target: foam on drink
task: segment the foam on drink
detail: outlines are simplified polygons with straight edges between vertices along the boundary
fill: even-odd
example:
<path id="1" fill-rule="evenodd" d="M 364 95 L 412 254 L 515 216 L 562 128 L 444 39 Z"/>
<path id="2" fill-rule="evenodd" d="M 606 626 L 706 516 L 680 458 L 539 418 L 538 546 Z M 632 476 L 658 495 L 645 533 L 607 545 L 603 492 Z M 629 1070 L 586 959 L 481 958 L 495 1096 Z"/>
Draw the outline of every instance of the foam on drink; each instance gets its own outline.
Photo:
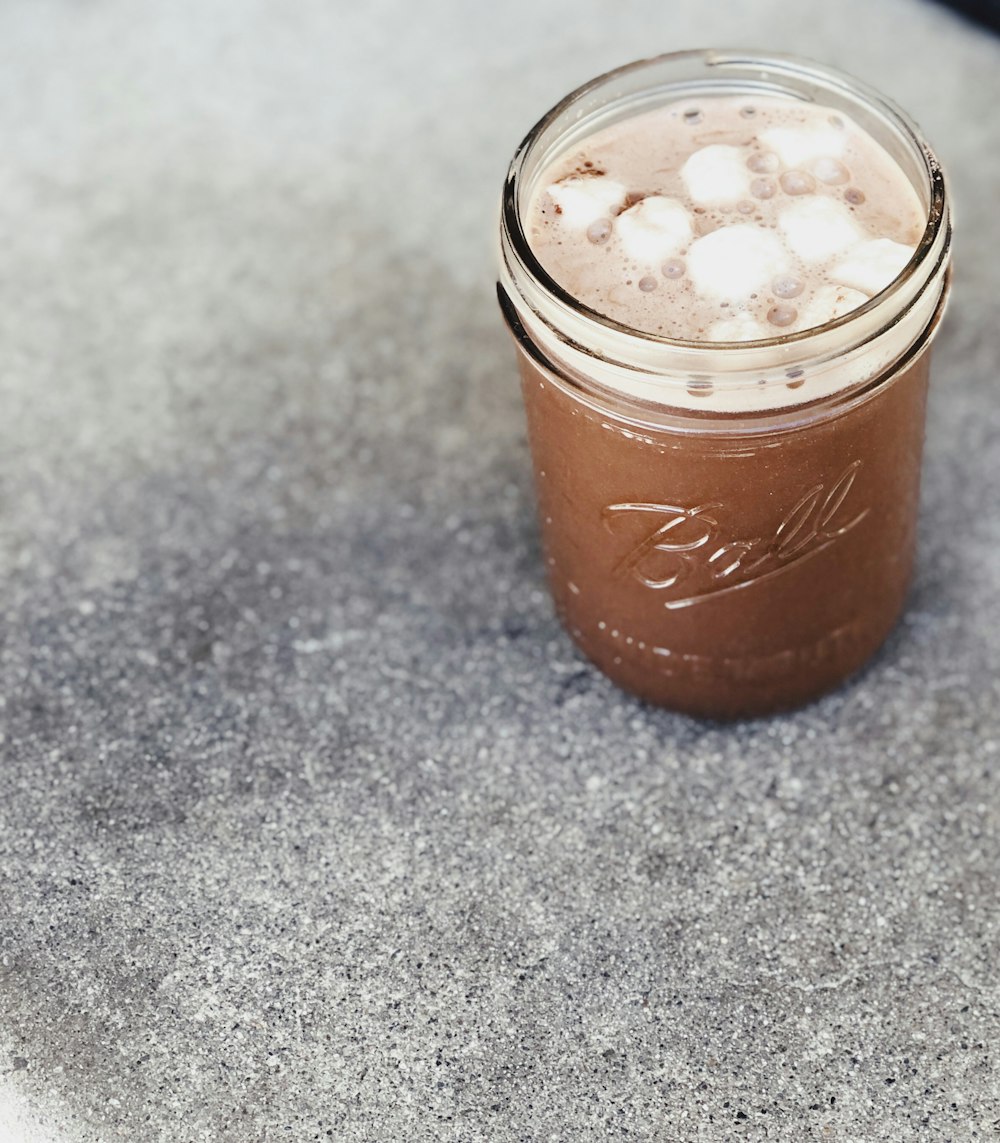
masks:
<path id="1" fill-rule="evenodd" d="M 692 341 L 754 341 L 813 328 L 850 312 L 887 287 L 911 260 L 927 219 L 912 185 L 885 150 L 843 113 L 785 97 L 713 96 L 679 101 L 636 115 L 593 134 L 542 172 L 528 212 L 530 242 L 543 267 L 570 293 L 591 308 L 637 330 Z"/>

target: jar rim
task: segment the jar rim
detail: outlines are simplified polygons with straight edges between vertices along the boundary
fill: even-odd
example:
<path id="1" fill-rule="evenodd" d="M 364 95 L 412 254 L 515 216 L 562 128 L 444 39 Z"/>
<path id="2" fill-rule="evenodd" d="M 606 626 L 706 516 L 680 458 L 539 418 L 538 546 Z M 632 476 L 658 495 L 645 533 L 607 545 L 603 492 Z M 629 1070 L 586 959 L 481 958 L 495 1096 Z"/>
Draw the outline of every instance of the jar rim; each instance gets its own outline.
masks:
<path id="1" fill-rule="evenodd" d="M 588 321 L 620 343 L 647 351 L 656 347 L 713 357 L 713 372 L 717 373 L 719 356 L 731 352 L 778 351 L 804 348 L 826 335 L 859 329 L 872 314 L 898 298 L 940 245 L 943 232 L 947 244 L 950 226 L 946 180 L 941 165 L 911 118 L 898 105 L 872 87 L 841 71 L 789 53 L 762 53 L 733 49 L 690 49 L 640 59 L 604 73 L 576 88 L 544 115 L 520 142 L 508 170 L 501 201 L 501 229 L 505 256 L 510 253 L 535 287 L 553 303 Z M 670 337 L 626 325 L 584 303 L 555 280 L 542 265 L 529 244 L 521 218 L 520 191 L 525 166 L 541 136 L 586 97 L 621 78 L 644 69 L 691 61 L 719 69 L 718 78 L 723 85 L 727 80 L 721 69 L 759 68 L 762 80 L 815 83 L 870 105 L 899 132 L 922 162 L 928 197 L 926 225 L 910 261 L 889 284 L 858 307 L 823 324 L 769 338 L 744 341 L 699 341 Z M 783 89 L 801 99 L 809 98 L 800 90 Z M 664 92 L 677 85 L 659 84 Z"/>

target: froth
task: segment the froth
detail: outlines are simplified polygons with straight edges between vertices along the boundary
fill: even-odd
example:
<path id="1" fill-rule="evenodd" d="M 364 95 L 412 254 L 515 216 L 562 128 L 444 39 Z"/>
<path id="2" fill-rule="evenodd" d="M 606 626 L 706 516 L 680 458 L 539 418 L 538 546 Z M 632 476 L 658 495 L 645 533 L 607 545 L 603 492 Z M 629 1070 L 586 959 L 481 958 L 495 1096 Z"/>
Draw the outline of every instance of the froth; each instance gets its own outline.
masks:
<path id="1" fill-rule="evenodd" d="M 759 340 L 770 336 L 766 328 L 750 314 L 744 311 L 740 311 L 732 316 L 715 322 L 707 332 L 707 340 L 715 342 L 739 342 Z"/>
<path id="2" fill-rule="evenodd" d="M 543 172 L 529 211 L 531 242 L 542 263 L 569 292 L 594 309 L 634 329 L 692 341 L 754 341 L 812 328 L 844 315 L 884 289 L 909 262 L 926 220 L 916 194 L 891 157 L 849 118 L 810 103 L 773 96 L 712 96 L 678 102 L 629 118 L 594 134 Z"/>

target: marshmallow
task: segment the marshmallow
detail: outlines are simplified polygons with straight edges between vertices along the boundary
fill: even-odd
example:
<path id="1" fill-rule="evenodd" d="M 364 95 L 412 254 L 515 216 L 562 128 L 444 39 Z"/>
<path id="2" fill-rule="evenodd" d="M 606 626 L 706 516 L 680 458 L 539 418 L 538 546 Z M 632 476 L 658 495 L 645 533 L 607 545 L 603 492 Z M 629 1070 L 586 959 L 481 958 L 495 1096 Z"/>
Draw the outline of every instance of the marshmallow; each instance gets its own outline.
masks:
<path id="1" fill-rule="evenodd" d="M 796 330 L 806 330 L 825 324 L 854 310 L 869 300 L 867 295 L 850 287 L 827 284 L 820 287 L 809 301 L 800 311 L 796 326 Z"/>
<path id="2" fill-rule="evenodd" d="M 708 341 L 746 342 L 766 339 L 775 335 L 768 331 L 747 311 L 740 311 L 727 318 L 722 319 L 714 323 L 707 332 L 706 337 Z"/>
<path id="3" fill-rule="evenodd" d="M 660 263 L 681 251 L 691 240 L 693 233 L 691 219 L 683 206 L 674 200 L 663 196 L 648 196 L 620 215 L 616 223 L 617 232 L 624 251 L 632 258 L 647 264 Z"/>
<path id="4" fill-rule="evenodd" d="M 790 260 L 779 238 L 773 233 L 749 224 L 740 224 L 720 228 L 693 242 L 687 256 L 688 273 L 699 293 L 722 299 L 743 299 L 764 286 L 772 279 L 790 270 Z"/>
<path id="5" fill-rule="evenodd" d="M 778 154 L 784 165 L 789 168 L 800 167 L 819 159 L 838 158 L 843 153 L 845 132 L 827 124 L 810 126 L 794 127 L 776 127 L 760 132 L 759 139 L 764 145 Z"/>
<path id="6" fill-rule="evenodd" d="M 830 275 L 837 283 L 862 291 L 871 296 L 877 294 L 892 282 L 902 271 L 914 254 L 915 247 L 898 243 L 887 238 L 877 238 L 862 242 L 849 251 L 848 256 L 833 266 Z"/>
<path id="7" fill-rule="evenodd" d="M 681 175 L 691 199 L 699 205 L 733 205 L 750 193 L 750 174 L 739 148 L 730 145 L 714 144 L 695 151 L 682 166 Z"/>
<path id="8" fill-rule="evenodd" d="M 778 218 L 778 224 L 791 251 L 806 262 L 818 262 L 840 253 L 859 242 L 864 236 L 852 220 L 848 209 L 830 197 L 810 197 L 796 201 L 781 211 Z"/>
<path id="9" fill-rule="evenodd" d="M 605 176 L 578 177 L 574 176 L 562 180 L 548 187 L 548 193 L 560 209 L 562 222 L 572 228 L 586 229 L 591 223 L 620 209 L 625 203 L 627 191 L 624 185 Z"/>

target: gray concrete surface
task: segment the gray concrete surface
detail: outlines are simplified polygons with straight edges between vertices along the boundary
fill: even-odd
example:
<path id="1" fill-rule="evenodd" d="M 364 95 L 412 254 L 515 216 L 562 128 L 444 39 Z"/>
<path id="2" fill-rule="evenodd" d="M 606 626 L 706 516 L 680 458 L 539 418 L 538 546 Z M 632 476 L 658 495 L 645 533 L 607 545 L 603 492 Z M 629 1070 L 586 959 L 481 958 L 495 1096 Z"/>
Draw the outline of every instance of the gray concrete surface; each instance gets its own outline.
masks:
<path id="1" fill-rule="evenodd" d="M 8 0 L 0 9 L 0 734 L 0 1138 L 6 1143 L 252 1143 L 259 1140 L 989 1140 L 1000 1133 L 998 925 L 1000 718 L 1000 348 L 996 321 L 1000 274 L 1000 43 L 918 0 L 676 2 L 403 3 Z M 862 679 L 797 715 L 726 729 L 638 705 L 581 663 L 559 630 L 544 590 L 512 355 L 495 310 L 490 259 L 496 195 L 515 141 L 553 100 L 595 72 L 652 51 L 724 41 L 797 50 L 853 70 L 909 107 L 950 165 L 958 207 L 958 287 L 940 346 L 930 421 L 918 583 L 904 624 Z"/>

